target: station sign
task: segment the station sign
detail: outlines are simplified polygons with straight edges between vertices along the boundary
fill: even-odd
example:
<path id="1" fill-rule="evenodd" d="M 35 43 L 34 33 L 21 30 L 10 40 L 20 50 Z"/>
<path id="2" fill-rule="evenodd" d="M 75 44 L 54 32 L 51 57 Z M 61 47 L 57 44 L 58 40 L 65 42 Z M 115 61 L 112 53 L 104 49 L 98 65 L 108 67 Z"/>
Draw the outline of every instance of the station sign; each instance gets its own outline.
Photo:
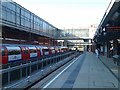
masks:
<path id="1" fill-rule="evenodd" d="M 107 27 L 106 30 L 108 32 L 120 32 L 120 27 Z"/>

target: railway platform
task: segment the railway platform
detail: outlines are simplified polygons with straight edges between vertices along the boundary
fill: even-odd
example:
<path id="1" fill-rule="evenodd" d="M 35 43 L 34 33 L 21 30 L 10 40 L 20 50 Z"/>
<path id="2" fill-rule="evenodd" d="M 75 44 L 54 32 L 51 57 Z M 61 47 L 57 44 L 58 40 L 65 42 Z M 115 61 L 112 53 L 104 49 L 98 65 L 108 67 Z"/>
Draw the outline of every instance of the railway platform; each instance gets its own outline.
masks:
<path id="1" fill-rule="evenodd" d="M 61 89 L 67 89 L 65 88 L 72 89 L 81 89 L 96 90 L 119 90 L 119 78 L 118 80 L 119 75 L 118 71 L 118 66 L 113 63 L 113 61 L 103 56 L 99 56 L 99 58 L 96 57 L 96 55 L 90 52 L 85 52 L 77 58 L 72 61 L 69 65 L 60 71 L 56 72 L 56 75 L 54 75 L 51 77 L 49 77 L 49 79 L 39 82 L 30 88 L 36 88 L 49 89 L 47 88 L 54 89 L 54 88 Z"/>

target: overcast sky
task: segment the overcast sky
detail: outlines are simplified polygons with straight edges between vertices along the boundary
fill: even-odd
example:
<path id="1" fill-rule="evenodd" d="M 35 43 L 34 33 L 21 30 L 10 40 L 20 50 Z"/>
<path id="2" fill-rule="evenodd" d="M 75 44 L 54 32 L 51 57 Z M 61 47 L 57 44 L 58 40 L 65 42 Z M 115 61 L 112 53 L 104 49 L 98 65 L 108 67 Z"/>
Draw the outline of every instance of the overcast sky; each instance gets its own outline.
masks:
<path id="1" fill-rule="evenodd" d="M 35 14 L 47 21 L 56 27 L 60 29 L 69 28 L 75 28 L 88 27 L 92 24 L 99 24 L 108 5 L 110 1 L 111 0 L 12 0 L 14 1 L 21 5 Z"/>

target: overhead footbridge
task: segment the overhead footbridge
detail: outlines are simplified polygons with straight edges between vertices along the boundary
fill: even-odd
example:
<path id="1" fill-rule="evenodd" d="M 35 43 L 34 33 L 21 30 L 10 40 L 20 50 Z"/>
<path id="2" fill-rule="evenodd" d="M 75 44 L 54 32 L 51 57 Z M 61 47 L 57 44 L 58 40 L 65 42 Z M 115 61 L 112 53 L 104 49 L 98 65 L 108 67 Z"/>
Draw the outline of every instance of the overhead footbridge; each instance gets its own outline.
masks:
<path id="1" fill-rule="evenodd" d="M 69 29 L 65 30 L 59 29 L 43 19 L 36 15 L 30 11 L 26 9 L 22 6 L 11 0 L 1 0 L 0 3 L 0 9 L 2 14 L 0 18 L 0 24 L 2 27 L 1 35 L 0 39 L 1 39 L 3 43 L 7 43 L 22 44 L 31 44 L 48 45 L 57 45 L 57 40 L 86 40 L 90 39 L 89 36 L 89 29 Z"/>

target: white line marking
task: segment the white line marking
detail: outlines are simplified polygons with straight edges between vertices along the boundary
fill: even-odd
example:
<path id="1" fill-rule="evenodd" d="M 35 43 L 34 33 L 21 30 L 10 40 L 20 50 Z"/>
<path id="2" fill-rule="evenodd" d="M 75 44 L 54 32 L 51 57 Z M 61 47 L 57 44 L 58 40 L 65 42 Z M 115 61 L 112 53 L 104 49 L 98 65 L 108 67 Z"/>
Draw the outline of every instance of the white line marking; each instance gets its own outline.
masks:
<path id="1" fill-rule="evenodd" d="M 76 62 L 74 61 L 78 61 L 77 60 L 81 55 L 71 63 L 63 70 L 56 76 L 48 83 L 42 88 L 46 88 L 56 79 L 67 69 L 74 63 Z"/>

